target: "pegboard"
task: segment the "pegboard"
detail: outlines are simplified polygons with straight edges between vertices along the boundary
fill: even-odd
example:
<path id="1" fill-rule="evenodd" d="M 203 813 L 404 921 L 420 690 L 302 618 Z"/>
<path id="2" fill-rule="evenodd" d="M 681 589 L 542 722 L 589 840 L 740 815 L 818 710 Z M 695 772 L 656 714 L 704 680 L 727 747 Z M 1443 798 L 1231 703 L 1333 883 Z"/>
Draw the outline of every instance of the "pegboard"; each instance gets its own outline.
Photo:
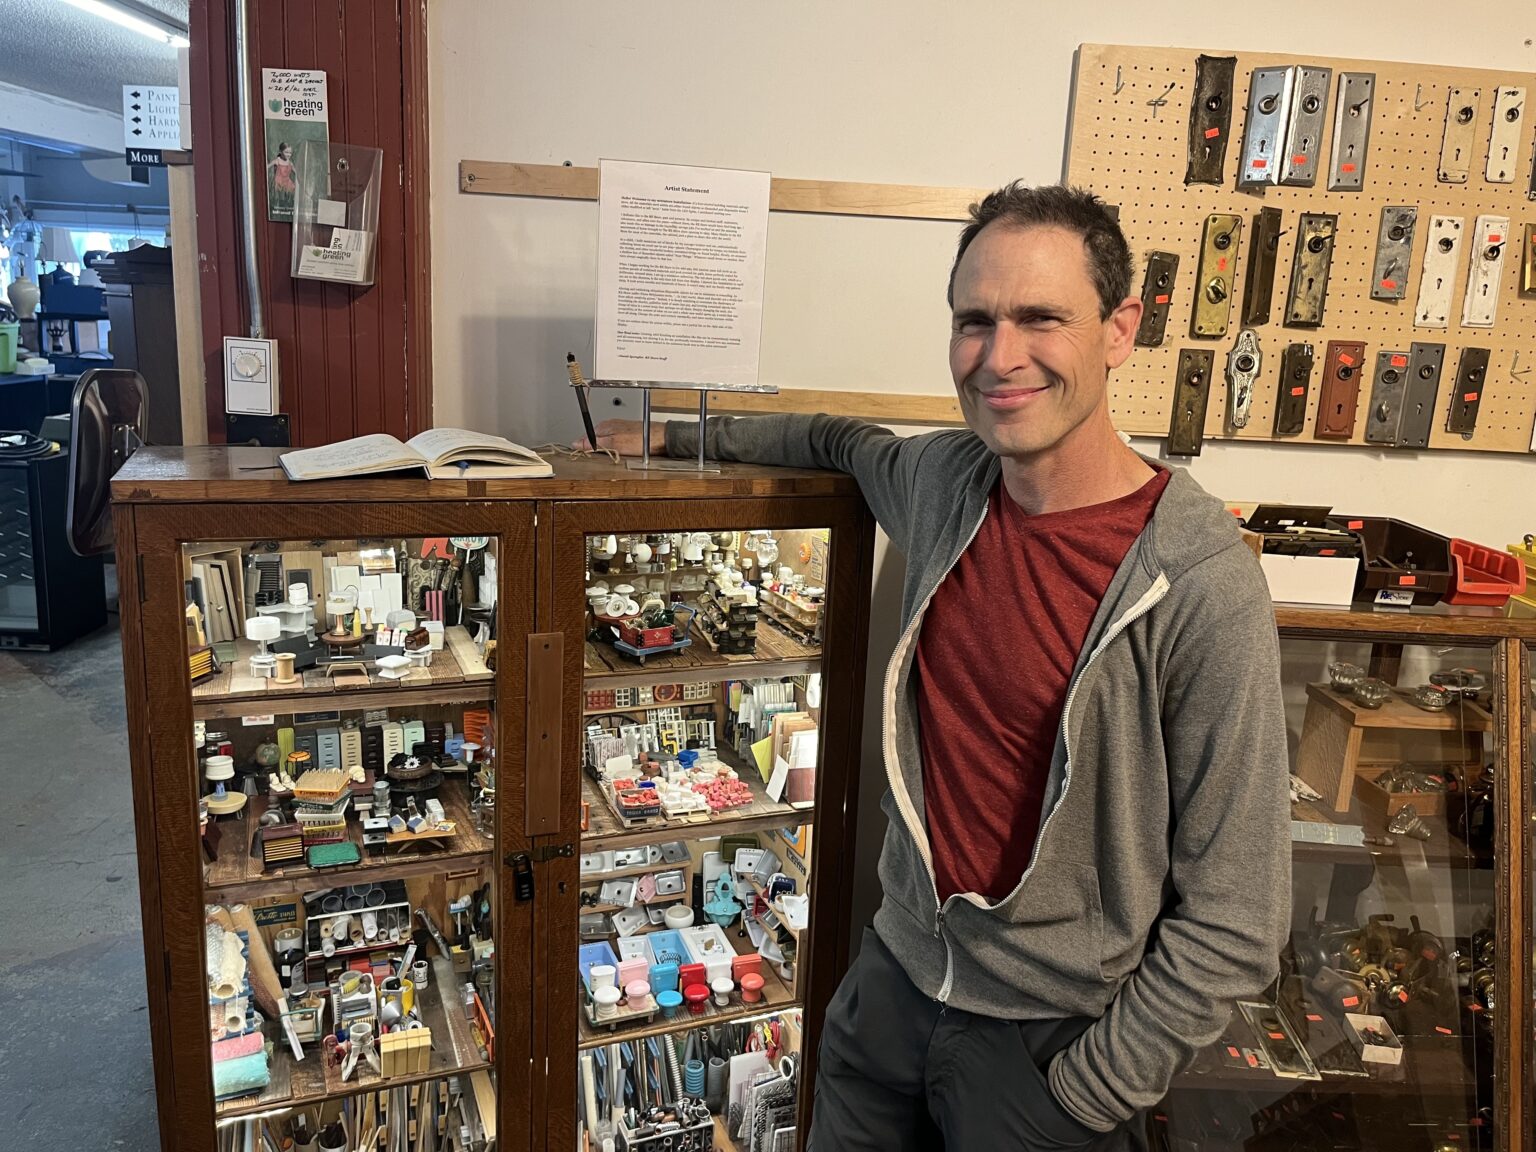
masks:
<path id="1" fill-rule="evenodd" d="M 1484 179 L 1496 86 L 1521 86 L 1536 100 L 1536 78 L 1529 74 L 1373 61 L 1223 50 L 1084 45 L 1080 50 L 1072 110 L 1068 179 L 1116 205 L 1137 261 L 1131 292 L 1140 294 L 1148 250 L 1170 251 L 1180 257 L 1164 340 L 1159 347 L 1139 347 L 1109 381 L 1115 427 L 1131 433 L 1167 436 L 1179 348 L 1209 348 L 1216 358 L 1205 422 L 1205 438 L 1362 446 L 1377 350 L 1407 350 L 1414 341 L 1446 344 L 1430 449 L 1528 453 L 1536 417 L 1536 300 L 1519 294 L 1524 224 L 1536 219 L 1536 206 L 1528 197 L 1532 171 L 1531 114 L 1522 115 L 1514 184 L 1491 184 Z M 1333 69 L 1315 187 L 1237 188 L 1250 79 L 1254 68 L 1309 64 Z M 1254 219 L 1264 205 L 1283 211 L 1270 323 L 1256 328 L 1264 357 L 1248 425 L 1235 433 L 1226 427 L 1226 357 L 1241 327 L 1241 307 Z M 1223 186 L 1184 183 L 1190 103 L 1198 55 L 1237 56 Z M 1204 218 L 1220 211 L 1243 217 L 1229 330 L 1218 340 L 1190 338 L 1192 308 Z M 1337 213 L 1338 225 L 1322 327 L 1288 327 L 1281 323 L 1294 255 L 1297 224 L 1302 212 Z M 1359 192 L 1327 191 L 1339 72 L 1374 72 L 1376 81 L 1364 188 Z M 1412 323 L 1430 215 L 1462 216 L 1463 239 L 1446 329 L 1415 328 Z M 1478 214 L 1508 216 L 1512 222 L 1493 329 L 1460 326 L 1475 219 Z M 1366 345 L 1354 436 L 1348 441 L 1314 438 L 1325 348 L 1329 340 L 1360 340 Z M 1405 299 L 1377 301 L 1368 296 L 1381 211 L 1387 205 L 1417 205 L 1419 214 Z M 1465 185 L 1440 183 L 1436 178 L 1450 88 L 1480 87 L 1482 99 L 1471 173 Z M 1304 430 L 1293 437 L 1273 435 L 1280 356 L 1293 341 L 1313 344 L 1315 360 Z M 1489 347 L 1491 357 L 1475 430 L 1469 439 L 1445 429 L 1462 348 Z"/>

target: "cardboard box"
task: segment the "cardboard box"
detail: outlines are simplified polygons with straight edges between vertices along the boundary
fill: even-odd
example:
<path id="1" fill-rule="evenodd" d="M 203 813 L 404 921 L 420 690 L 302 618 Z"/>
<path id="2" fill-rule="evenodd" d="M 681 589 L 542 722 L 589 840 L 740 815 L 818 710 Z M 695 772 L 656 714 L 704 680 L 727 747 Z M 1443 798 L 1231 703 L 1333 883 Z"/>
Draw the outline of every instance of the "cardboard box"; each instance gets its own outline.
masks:
<path id="1" fill-rule="evenodd" d="M 1403 1045 L 1385 1018 L 1377 1015 L 1346 1013 L 1344 1018 L 1352 1040 L 1362 1061 L 1392 1065 L 1401 1064 Z"/>

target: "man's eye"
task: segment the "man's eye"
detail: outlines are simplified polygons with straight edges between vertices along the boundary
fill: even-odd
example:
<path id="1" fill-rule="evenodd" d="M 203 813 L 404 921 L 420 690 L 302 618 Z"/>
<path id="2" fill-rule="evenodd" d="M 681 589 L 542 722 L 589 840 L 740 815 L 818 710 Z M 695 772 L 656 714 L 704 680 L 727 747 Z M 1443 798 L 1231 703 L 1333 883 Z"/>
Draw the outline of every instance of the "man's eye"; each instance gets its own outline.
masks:
<path id="1" fill-rule="evenodd" d="M 990 322 L 982 319 L 972 318 L 959 321 L 954 328 L 957 333 L 963 335 L 975 335 L 985 332 L 991 327 Z"/>

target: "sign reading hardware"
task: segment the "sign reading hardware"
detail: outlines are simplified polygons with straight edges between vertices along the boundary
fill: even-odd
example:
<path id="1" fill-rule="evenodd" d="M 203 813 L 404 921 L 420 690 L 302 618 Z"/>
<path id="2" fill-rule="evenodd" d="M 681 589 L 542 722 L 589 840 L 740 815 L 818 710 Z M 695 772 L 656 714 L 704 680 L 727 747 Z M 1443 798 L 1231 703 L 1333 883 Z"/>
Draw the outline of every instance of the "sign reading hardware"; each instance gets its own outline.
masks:
<path id="1" fill-rule="evenodd" d="M 181 148 L 179 90 L 173 86 L 123 85 L 122 93 L 125 158 L 130 165 L 164 165 L 162 149 L 176 150 Z"/>

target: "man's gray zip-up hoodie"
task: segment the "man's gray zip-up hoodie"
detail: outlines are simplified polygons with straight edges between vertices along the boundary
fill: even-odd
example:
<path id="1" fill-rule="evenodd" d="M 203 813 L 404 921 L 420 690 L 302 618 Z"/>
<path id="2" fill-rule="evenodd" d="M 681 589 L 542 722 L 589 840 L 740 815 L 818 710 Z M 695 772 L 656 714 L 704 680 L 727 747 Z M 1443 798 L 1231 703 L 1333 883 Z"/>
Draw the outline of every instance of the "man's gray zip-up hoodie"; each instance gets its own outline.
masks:
<path id="1" fill-rule="evenodd" d="M 938 902 L 924 812 L 914 653 L 926 604 L 981 525 L 1001 462 L 971 431 L 957 430 L 906 438 L 858 421 L 825 415 L 710 419 L 707 451 L 715 459 L 843 470 L 856 479 L 877 520 L 907 559 L 902 635 L 885 676 L 882 734 L 889 789 L 882 802 L 890 821 L 878 868 L 885 896 L 874 923 L 882 939 L 923 994 L 970 1012 L 1009 1019 L 1090 1016 L 1097 1021 L 1050 1064 L 1049 1083 L 1060 1104 L 1089 1128 L 1106 1131 L 1162 1098 L 1174 1074 L 1223 1031 L 1233 998 L 1259 993 L 1275 976 L 1290 912 L 1288 767 L 1276 631 L 1266 584 L 1231 515 L 1182 471 L 1176 471 L 1103 597 L 1069 684 L 1033 857 L 1017 888 L 1000 903 L 966 893 Z M 696 453 L 695 429 L 675 421 L 667 425 L 666 448 L 677 457 Z M 997 708 L 1008 708 L 1008 685 L 1031 673 L 1025 665 L 996 669 Z M 966 772 L 959 763 L 928 766 L 931 772 Z"/>

